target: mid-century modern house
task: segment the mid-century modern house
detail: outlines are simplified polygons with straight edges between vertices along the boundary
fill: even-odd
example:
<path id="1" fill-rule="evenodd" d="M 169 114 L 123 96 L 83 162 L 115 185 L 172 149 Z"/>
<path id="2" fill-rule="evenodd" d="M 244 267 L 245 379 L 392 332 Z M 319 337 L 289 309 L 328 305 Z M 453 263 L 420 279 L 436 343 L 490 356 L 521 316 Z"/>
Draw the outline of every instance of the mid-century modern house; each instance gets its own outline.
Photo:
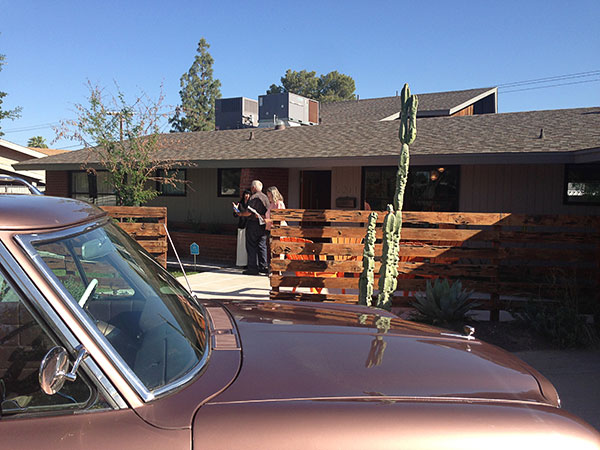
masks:
<path id="1" fill-rule="evenodd" d="M 63 153 L 64 150 L 33 148 L 26 147 L 1 139 L 0 140 L 0 174 L 5 175 L 10 175 L 19 177 L 38 187 L 38 189 L 44 190 L 46 173 L 45 170 L 15 170 L 12 165 L 25 160 L 43 158 L 47 156 Z M 20 185 L 4 185 L 0 187 L 0 192 L 28 192 L 27 188 Z"/>
<path id="2" fill-rule="evenodd" d="M 280 94 L 277 98 L 262 95 L 258 101 L 245 98 L 223 99 L 217 107 L 219 130 L 207 132 L 171 133 L 159 136 L 161 158 L 184 161 L 178 175 L 189 182 L 180 188 L 160 187 L 162 193 L 150 206 L 168 206 L 169 222 L 233 223 L 231 203 L 239 198 L 240 188 L 248 187 L 252 179 L 258 178 L 267 186 L 276 185 L 284 195 L 288 208 L 384 209 L 392 196 L 400 146 L 398 137 L 400 97 L 354 100 L 320 105 L 292 94 Z M 473 90 L 419 94 L 418 136 L 411 148 L 411 168 L 405 203 L 405 210 L 491 212 L 513 212 L 539 214 L 600 214 L 600 107 L 497 114 L 498 93 L 496 87 Z M 17 170 L 46 170 L 47 194 L 81 198 L 101 204 L 115 201 L 105 173 L 99 171 L 96 178 L 87 175 L 82 163 L 94 164 L 86 149 L 43 158 L 25 161 L 16 165 Z"/>

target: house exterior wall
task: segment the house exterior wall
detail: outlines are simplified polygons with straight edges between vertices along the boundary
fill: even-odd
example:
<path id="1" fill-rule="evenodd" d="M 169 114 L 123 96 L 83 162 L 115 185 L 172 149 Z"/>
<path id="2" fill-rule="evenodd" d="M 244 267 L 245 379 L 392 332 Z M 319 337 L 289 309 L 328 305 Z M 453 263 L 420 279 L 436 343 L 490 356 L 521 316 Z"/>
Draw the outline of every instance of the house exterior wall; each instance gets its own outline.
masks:
<path id="1" fill-rule="evenodd" d="M 473 105 L 470 105 L 451 115 L 454 116 L 468 116 L 473 115 Z"/>
<path id="2" fill-rule="evenodd" d="M 555 214 L 600 215 L 600 206 L 578 205 L 563 205 L 564 187 L 564 165 L 560 164 L 539 165 L 465 165 L 461 166 L 459 194 L 459 210 L 467 212 L 507 212 L 537 214 Z"/>
<path id="3" fill-rule="evenodd" d="M 342 197 L 351 197 L 356 198 L 356 207 L 351 209 L 361 209 L 362 173 L 362 167 L 358 166 L 353 167 L 332 167 L 331 203 L 332 208 L 336 209 L 336 199 Z M 347 210 L 351 208 L 343 208 Z"/>
<path id="4" fill-rule="evenodd" d="M 51 196 L 64 197 L 70 197 L 69 186 L 69 171 L 46 171 L 46 182 L 45 195 Z"/>
<path id="5" fill-rule="evenodd" d="M 267 188 L 271 186 L 276 186 L 283 196 L 286 201 L 288 198 L 289 172 L 289 168 L 247 168 L 242 169 L 240 183 L 240 192 L 244 189 L 249 189 L 252 181 L 256 179 L 260 180 L 263 184 L 263 191 L 266 191 Z"/>
<path id="6" fill-rule="evenodd" d="M 0 146 L 0 169 L 1 169 L 9 173 L 14 174 L 33 177 L 43 182 L 45 178 L 45 171 L 41 170 L 21 171 L 15 171 L 12 165 L 19 162 L 27 160 L 32 158 L 31 156 Z"/>
<path id="7" fill-rule="evenodd" d="M 187 169 L 187 179 L 189 183 L 186 187 L 186 196 L 160 196 L 150 202 L 145 206 L 166 206 L 168 210 L 168 222 L 184 222 L 208 224 L 223 223 L 234 223 L 235 220 L 232 215 L 232 207 L 231 203 L 239 201 L 239 197 L 217 197 L 217 169 Z"/>
<path id="8" fill-rule="evenodd" d="M 296 168 L 289 168 L 288 191 L 288 198 L 285 199 L 286 206 L 289 208 L 296 209 L 300 208 L 300 169 Z"/>

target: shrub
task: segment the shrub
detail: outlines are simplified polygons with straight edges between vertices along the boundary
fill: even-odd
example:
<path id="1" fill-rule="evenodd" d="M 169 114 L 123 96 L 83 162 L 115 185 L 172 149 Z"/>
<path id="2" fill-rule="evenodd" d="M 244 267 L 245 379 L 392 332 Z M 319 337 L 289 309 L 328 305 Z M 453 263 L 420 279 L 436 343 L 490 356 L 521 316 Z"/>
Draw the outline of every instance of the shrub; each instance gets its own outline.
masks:
<path id="1" fill-rule="evenodd" d="M 548 339 L 552 344 L 562 348 L 573 348 L 586 347 L 598 343 L 598 336 L 596 331 L 587 321 L 586 316 L 580 315 L 576 304 L 569 302 L 544 304 L 539 301 L 537 302 L 529 301 L 525 307 L 513 313 L 517 320 L 523 324 L 534 329 L 539 334 Z"/>
<path id="2" fill-rule="evenodd" d="M 417 310 L 415 318 L 420 321 L 437 325 L 447 326 L 451 327 L 458 324 L 462 324 L 465 320 L 469 318 L 469 311 L 479 305 L 470 301 L 471 291 L 463 290 L 461 281 L 456 281 L 451 285 L 447 279 L 442 280 L 436 279 L 432 284 L 428 279 L 425 293 L 416 293 L 415 301 L 410 304 Z"/>

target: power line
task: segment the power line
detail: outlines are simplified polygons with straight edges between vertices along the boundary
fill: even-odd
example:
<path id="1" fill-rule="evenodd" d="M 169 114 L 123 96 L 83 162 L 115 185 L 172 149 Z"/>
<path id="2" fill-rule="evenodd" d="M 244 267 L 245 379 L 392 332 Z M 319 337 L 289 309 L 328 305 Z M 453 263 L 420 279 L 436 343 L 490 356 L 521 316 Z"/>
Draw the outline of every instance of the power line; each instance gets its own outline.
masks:
<path id="1" fill-rule="evenodd" d="M 65 150 L 77 147 L 81 147 L 81 144 L 75 144 L 73 145 L 67 146 L 59 148 L 56 149 L 58 150 Z"/>
<path id="2" fill-rule="evenodd" d="M 600 70 L 595 70 L 593 71 L 583 72 L 568 74 L 559 75 L 555 76 L 536 79 L 526 80 L 507 83 L 497 85 L 498 88 L 513 87 L 524 85 L 546 83 L 556 81 L 566 80 L 571 79 L 588 77 L 600 75 Z"/>
<path id="3" fill-rule="evenodd" d="M 541 89 L 555 87 L 570 85 L 581 84 L 595 82 L 600 81 L 600 78 L 596 78 L 596 79 L 580 81 L 573 82 L 567 83 L 562 83 L 550 85 L 542 86 L 538 86 L 518 89 L 508 90 L 507 91 L 503 90 L 502 93 L 504 94 L 508 93 L 524 91 Z"/>
<path id="4" fill-rule="evenodd" d="M 31 131 L 48 128 L 51 128 L 59 124 L 56 122 L 54 123 L 50 123 L 35 125 L 28 126 L 26 127 L 16 128 L 5 130 L 3 131 L 6 133 L 16 133 L 20 132 Z"/>

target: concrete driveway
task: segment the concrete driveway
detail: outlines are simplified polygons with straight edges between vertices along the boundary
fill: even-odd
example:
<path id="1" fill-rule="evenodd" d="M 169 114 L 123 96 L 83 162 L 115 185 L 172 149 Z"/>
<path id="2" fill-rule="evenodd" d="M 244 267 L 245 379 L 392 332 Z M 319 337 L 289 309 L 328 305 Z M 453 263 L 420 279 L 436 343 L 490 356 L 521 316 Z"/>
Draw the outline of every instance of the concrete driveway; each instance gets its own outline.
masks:
<path id="1" fill-rule="evenodd" d="M 554 384 L 560 396 L 563 409 L 575 415 L 580 417 L 600 431 L 600 349 L 594 350 L 551 350 L 516 352 L 515 355 L 525 361 L 544 375 Z"/>

